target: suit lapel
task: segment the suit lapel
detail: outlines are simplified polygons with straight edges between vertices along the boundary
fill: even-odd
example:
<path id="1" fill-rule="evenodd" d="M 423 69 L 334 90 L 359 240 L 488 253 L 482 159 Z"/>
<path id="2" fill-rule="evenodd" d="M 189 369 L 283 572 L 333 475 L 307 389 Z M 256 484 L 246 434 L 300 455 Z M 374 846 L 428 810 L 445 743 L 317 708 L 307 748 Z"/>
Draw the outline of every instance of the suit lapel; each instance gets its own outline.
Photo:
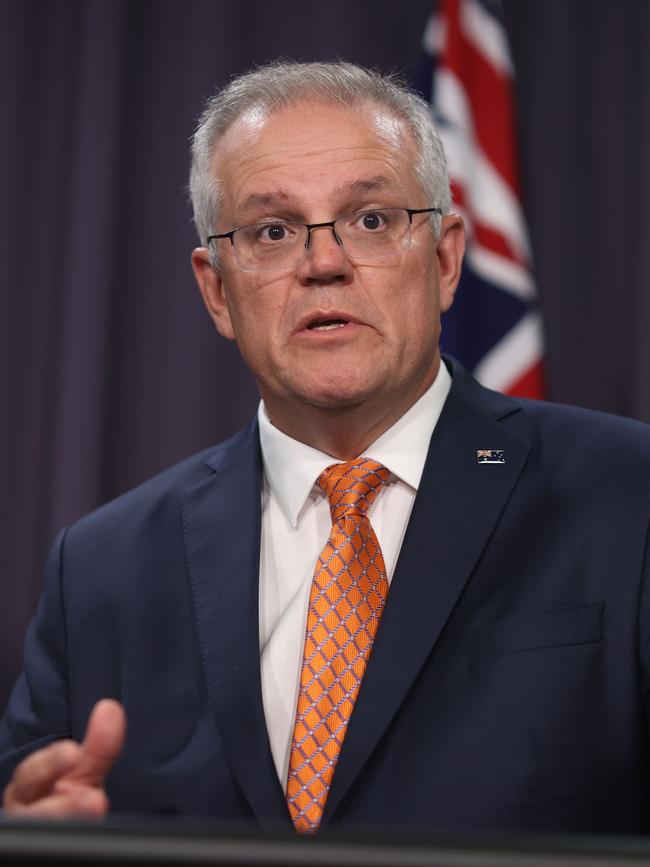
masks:
<path id="1" fill-rule="evenodd" d="M 257 429 L 256 425 L 232 444 L 222 448 L 208 464 L 213 471 L 210 476 L 183 494 L 183 526 L 199 643 L 209 699 L 232 771 L 251 807 L 263 826 L 273 827 L 290 822 L 285 800 L 274 766 L 268 739 L 262 701 L 259 654 L 258 603 L 259 552 L 261 519 L 260 488 L 261 470 Z"/>
<path id="2" fill-rule="evenodd" d="M 429 452 L 380 626 L 340 756 L 325 810 L 324 824 L 332 817 L 385 731 L 437 641 L 514 488 L 528 455 L 529 445 L 519 434 L 512 433 L 498 419 L 518 409 L 511 400 L 484 391 L 461 370 L 455 373 L 454 384 L 433 435 Z M 477 449 L 504 449 L 506 464 L 478 465 Z"/>

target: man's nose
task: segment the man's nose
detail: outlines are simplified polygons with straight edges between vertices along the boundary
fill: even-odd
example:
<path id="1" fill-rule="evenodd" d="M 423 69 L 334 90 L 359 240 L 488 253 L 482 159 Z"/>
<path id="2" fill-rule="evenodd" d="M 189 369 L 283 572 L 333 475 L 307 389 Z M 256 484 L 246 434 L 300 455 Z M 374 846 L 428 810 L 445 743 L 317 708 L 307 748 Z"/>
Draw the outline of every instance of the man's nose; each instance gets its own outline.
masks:
<path id="1" fill-rule="evenodd" d="M 304 256 L 298 268 L 298 275 L 300 279 L 307 281 L 324 281 L 336 280 L 340 281 L 348 279 L 352 273 L 352 265 L 332 224 L 311 228 Z"/>

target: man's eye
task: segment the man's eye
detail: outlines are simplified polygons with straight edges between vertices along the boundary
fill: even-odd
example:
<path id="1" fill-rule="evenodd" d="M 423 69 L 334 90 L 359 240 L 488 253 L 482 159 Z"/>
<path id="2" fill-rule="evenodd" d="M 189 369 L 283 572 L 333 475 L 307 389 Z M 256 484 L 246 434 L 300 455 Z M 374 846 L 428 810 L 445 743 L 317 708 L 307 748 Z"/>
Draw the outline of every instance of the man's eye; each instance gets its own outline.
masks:
<path id="1" fill-rule="evenodd" d="M 357 215 L 356 222 L 356 226 L 360 229 L 368 231 L 376 231 L 385 227 L 387 223 L 386 217 L 383 213 L 376 211 L 368 211 Z"/>
<path id="2" fill-rule="evenodd" d="M 258 227 L 257 236 L 257 240 L 263 243 L 284 241 L 290 239 L 290 233 L 289 228 L 286 224 L 276 223 L 274 224 L 266 224 Z"/>

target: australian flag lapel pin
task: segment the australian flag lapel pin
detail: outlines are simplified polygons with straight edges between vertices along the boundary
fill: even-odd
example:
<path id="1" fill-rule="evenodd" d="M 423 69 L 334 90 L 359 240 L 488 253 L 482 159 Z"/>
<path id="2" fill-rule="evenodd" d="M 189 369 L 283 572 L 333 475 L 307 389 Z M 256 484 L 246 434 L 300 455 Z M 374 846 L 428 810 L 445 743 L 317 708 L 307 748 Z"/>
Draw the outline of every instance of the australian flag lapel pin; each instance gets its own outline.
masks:
<path id="1" fill-rule="evenodd" d="M 505 464 L 505 458 L 504 451 L 500 449 L 481 449 L 476 451 L 477 463 L 480 464 Z"/>

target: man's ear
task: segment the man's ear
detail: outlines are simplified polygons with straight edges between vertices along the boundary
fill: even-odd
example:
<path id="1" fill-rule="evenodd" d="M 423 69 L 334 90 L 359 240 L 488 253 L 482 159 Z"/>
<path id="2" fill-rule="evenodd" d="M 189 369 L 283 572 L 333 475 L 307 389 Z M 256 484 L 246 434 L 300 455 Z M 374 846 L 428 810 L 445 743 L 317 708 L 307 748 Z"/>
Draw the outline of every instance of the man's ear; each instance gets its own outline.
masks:
<path id="1" fill-rule="evenodd" d="M 206 247 L 198 247 L 192 251 L 191 259 L 194 275 L 207 309 L 217 329 L 221 335 L 228 339 L 234 340 L 235 336 L 226 297 L 225 288 L 221 274 L 211 263 L 209 253 Z"/>
<path id="2" fill-rule="evenodd" d="M 465 248 L 465 238 L 464 223 L 461 217 L 455 214 L 449 214 L 442 219 L 439 239 L 437 245 L 437 252 L 440 295 L 440 309 L 442 313 L 446 312 L 452 305 L 458 283 L 460 278 L 462 261 Z"/>

